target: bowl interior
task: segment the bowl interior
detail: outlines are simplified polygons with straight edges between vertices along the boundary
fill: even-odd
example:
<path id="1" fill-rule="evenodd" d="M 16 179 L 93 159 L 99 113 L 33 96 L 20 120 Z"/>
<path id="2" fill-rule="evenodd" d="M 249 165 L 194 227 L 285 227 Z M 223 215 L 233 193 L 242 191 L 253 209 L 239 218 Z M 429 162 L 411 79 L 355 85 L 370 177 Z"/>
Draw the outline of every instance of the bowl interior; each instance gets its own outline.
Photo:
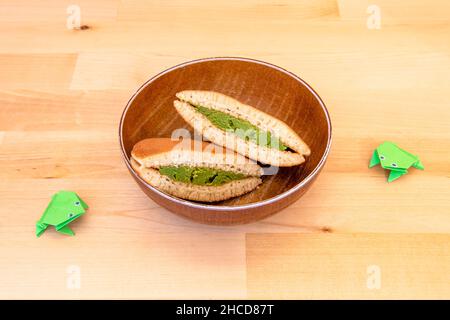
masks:
<path id="1" fill-rule="evenodd" d="M 193 130 L 177 113 L 173 105 L 176 92 L 189 89 L 210 90 L 220 92 L 259 109 L 283 121 L 296 131 L 311 148 L 311 155 L 303 165 L 289 168 L 281 168 L 276 175 L 264 177 L 262 185 L 256 190 L 240 197 L 216 203 L 215 205 L 235 206 L 252 203 L 271 198 L 291 189 L 313 172 L 326 152 L 330 137 L 330 129 L 328 116 L 318 97 L 298 78 L 274 66 L 253 60 L 229 58 L 218 58 L 201 60 L 177 66 L 164 72 L 147 82 L 130 101 L 123 115 L 121 130 L 122 147 L 128 159 L 134 144 L 142 139 L 152 137 L 171 137 L 173 131 L 182 128 L 189 130 L 193 136 Z"/>

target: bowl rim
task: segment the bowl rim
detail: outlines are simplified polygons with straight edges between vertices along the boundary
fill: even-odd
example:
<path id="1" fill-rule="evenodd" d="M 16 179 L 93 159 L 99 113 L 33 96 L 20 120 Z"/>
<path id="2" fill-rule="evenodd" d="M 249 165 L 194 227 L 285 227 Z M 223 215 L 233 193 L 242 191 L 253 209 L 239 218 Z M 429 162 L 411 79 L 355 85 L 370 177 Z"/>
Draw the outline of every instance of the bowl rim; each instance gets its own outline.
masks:
<path id="1" fill-rule="evenodd" d="M 136 178 L 152 191 L 156 193 L 167 200 L 196 209 L 203 209 L 215 211 L 237 211 L 259 207 L 277 202 L 287 197 L 303 187 L 318 174 L 324 165 L 330 152 L 332 140 L 332 128 L 330 115 L 323 101 L 310 85 L 297 75 L 278 66 L 273 64 L 252 58 L 238 57 L 208 57 L 187 61 L 168 68 L 152 77 L 142 84 L 130 98 L 127 103 L 121 115 L 119 126 L 119 140 L 122 156 L 128 169 L 133 175 Z M 297 184 L 288 190 L 271 198 L 251 203 L 233 206 L 222 205 L 204 204 L 178 198 L 165 193 L 150 185 L 135 172 L 132 168 L 124 147 L 122 131 L 124 120 L 128 110 L 134 100 L 141 91 L 149 84 L 166 74 L 172 71 L 189 65 L 218 60 L 232 60 L 260 64 L 284 73 L 304 85 L 315 97 L 318 101 L 325 115 L 328 129 L 327 144 L 323 155 L 316 167 L 302 180 Z"/>

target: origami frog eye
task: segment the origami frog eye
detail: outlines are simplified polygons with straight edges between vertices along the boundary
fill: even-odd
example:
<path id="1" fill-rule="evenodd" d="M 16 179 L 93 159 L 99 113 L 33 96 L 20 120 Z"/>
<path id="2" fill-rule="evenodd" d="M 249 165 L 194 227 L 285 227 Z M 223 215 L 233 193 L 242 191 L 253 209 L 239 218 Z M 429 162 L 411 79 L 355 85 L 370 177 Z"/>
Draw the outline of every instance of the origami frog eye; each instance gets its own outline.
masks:
<path id="1" fill-rule="evenodd" d="M 74 216 L 74 214 L 73 213 L 69 213 L 68 216 L 70 218 Z"/>
<path id="2" fill-rule="evenodd" d="M 380 154 L 380 159 L 383 160 L 385 159 L 385 156 L 381 155 Z"/>
<path id="3" fill-rule="evenodd" d="M 397 164 L 395 163 L 390 164 L 393 166 L 391 167 L 397 167 Z"/>
<path id="4" fill-rule="evenodd" d="M 78 201 L 74 203 L 77 207 L 78 206 L 80 205 L 80 202 Z"/>

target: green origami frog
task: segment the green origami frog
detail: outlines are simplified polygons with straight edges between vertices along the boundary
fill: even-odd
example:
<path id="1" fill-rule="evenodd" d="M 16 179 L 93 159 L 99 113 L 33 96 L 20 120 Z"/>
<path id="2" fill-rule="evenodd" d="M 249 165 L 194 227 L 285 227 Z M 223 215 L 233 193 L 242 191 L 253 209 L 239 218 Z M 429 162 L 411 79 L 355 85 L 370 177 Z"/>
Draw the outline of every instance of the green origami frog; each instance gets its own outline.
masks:
<path id="1" fill-rule="evenodd" d="M 36 224 L 36 235 L 39 237 L 46 229 L 50 225 L 54 226 L 57 231 L 61 233 L 73 236 L 74 232 L 67 225 L 85 213 L 88 206 L 75 192 L 67 191 L 60 191 L 53 195 L 51 201 L 43 214 Z"/>
<path id="2" fill-rule="evenodd" d="M 408 168 L 412 166 L 423 171 L 424 167 L 418 157 L 400 148 L 392 142 L 384 142 L 376 148 L 373 154 L 369 164 L 369 168 L 379 164 L 385 169 L 390 170 L 390 173 L 388 178 L 388 182 L 392 182 L 408 172 Z"/>

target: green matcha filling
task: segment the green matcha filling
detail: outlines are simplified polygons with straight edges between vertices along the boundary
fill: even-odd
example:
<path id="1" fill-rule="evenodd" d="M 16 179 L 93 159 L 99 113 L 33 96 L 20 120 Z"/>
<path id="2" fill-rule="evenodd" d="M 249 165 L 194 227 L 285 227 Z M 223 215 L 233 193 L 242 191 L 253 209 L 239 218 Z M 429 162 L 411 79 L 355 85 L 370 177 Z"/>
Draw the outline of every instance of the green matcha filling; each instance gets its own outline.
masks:
<path id="1" fill-rule="evenodd" d="M 196 185 L 217 186 L 224 184 L 231 181 L 236 180 L 242 179 L 247 177 L 246 175 L 217 169 L 202 167 L 176 166 L 164 166 L 159 168 L 159 172 L 163 175 L 167 176 L 173 180 L 187 183 L 191 183 Z"/>
<path id="2" fill-rule="evenodd" d="M 246 120 L 240 119 L 223 112 L 201 106 L 194 106 L 196 110 L 208 118 L 214 125 L 223 130 L 227 131 L 231 131 L 243 139 L 252 141 L 261 146 L 265 146 L 271 148 L 276 148 L 283 151 L 287 150 L 288 147 L 281 142 L 277 137 L 272 136 L 270 132 L 264 131 L 255 126 Z"/>

